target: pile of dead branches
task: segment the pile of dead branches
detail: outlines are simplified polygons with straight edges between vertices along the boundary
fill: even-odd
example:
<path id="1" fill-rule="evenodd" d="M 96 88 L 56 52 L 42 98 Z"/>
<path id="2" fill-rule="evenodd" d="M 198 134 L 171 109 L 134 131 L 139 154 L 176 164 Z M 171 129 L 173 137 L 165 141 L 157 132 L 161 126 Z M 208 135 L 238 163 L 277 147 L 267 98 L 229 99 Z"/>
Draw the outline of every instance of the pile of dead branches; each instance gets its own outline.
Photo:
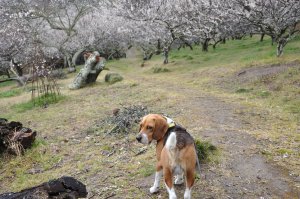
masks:
<path id="1" fill-rule="evenodd" d="M 106 131 L 106 135 L 113 134 L 120 134 L 120 133 L 124 134 L 128 134 L 132 130 L 133 126 L 139 123 L 142 117 L 149 113 L 147 107 L 143 106 L 131 105 L 133 106 L 124 107 L 116 109 L 113 110 L 113 116 L 111 116 L 105 119 L 100 122 L 100 126 L 108 128 Z"/>
<path id="2" fill-rule="evenodd" d="M 34 141 L 36 136 L 36 131 L 32 131 L 31 129 L 24 127 L 23 127 L 22 123 L 18 122 L 13 122 L 15 121 L 9 122 L 4 118 L 0 118 L 0 154 L 7 153 L 13 154 L 15 155 L 19 155 L 23 154 L 24 150 L 30 147 Z"/>

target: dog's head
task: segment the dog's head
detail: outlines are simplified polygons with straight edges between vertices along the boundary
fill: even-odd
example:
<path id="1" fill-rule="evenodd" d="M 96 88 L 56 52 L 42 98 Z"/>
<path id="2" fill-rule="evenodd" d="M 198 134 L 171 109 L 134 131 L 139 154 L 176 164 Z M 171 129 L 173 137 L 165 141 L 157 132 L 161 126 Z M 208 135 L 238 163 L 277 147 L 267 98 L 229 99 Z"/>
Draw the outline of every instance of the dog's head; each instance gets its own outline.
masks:
<path id="1" fill-rule="evenodd" d="M 150 144 L 153 139 L 158 141 L 159 140 L 163 138 L 168 129 L 168 125 L 166 119 L 160 115 L 156 114 L 149 114 L 145 116 L 144 116 L 141 122 L 140 123 L 140 127 L 139 134 L 136 138 L 138 142 L 145 144 Z"/>

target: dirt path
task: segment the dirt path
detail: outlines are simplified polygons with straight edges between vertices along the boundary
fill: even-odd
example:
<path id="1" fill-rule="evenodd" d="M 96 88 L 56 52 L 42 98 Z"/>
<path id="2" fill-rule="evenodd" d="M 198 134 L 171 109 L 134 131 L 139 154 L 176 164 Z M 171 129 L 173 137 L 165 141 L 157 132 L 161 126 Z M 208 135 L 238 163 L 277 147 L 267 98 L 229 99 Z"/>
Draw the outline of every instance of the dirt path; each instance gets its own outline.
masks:
<path id="1" fill-rule="evenodd" d="M 200 100 L 195 100 L 195 107 L 194 111 L 206 115 L 208 121 L 211 121 L 211 125 L 200 133 L 201 136 L 212 140 L 218 147 L 222 148 L 223 154 L 223 158 L 219 168 L 216 168 L 216 171 L 206 170 L 202 171 L 207 174 L 206 180 L 216 183 L 224 190 L 224 193 L 227 198 L 297 198 L 296 191 L 291 187 L 289 178 L 285 172 L 267 162 L 265 158 L 259 153 L 259 142 L 245 131 L 241 131 L 243 123 L 235 113 L 236 106 L 223 102 L 219 99 L 209 96 L 197 98 Z"/>
<path id="2" fill-rule="evenodd" d="M 175 105 L 169 109 L 177 109 L 181 110 L 175 115 L 179 118 L 190 117 L 189 121 L 184 122 L 187 127 L 195 137 L 199 136 L 211 141 L 222 151 L 221 160 L 219 165 L 202 165 L 201 179 L 197 181 L 193 189 L 193 194 L 194 198 L 233 198 L 237 199 L 244 198 L 258 198 L 262 199 L 275 198 L 300 198 L 300 192 L 292 184 L 292 180 L 287 173 L 269 162 L 266 159 L 260 152 L 259 148 L 261 143 L 244 130 L 244 122 L 236 112 L 237 109 L 244 109 L 238 105 L 226 102 L 214 96 L 209 95 L 195 89 L 189 89 L 175 85 L 168 81 L 160 84 L 168 92 L 174 88 L 183 96 L 182 102 Z M 153 182 L 154 176 L 143 180 L 139 187 L 147 191 Z M 177 193 L 179 198 L 183 195 L 184 187 L 177 187 Z M 166 192 L 163 188 L 156 198 L 167 197 Z"/>

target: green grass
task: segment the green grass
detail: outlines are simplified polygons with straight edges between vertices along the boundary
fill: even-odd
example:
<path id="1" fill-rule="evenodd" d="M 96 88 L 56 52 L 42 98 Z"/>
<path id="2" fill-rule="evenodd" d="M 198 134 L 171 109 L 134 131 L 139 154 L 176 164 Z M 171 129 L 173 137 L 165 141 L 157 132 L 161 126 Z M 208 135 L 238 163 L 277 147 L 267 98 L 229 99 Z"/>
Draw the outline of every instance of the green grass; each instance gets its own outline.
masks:
<path id="1" fill-rule="evenodd" d="M 242 88 L 237 89 L 235 92 L 238 93 L 248 93 L 252 91 L 254 89 L 250 88 L 252 89 Z"/>
<path id="2" fill-rule="evenodd" d="M 3 87 L 11 86 L 12 85 L 13 85 L 17 84 L 13 81 L 8 81 L 0 83 L 0 88 Z"/>
<path id="3" fill-rule="evenodd" d="M 36 185 L 41 179 L 47 178 L 49 174 L 44 173 L 50 170 L 61 160 L 61 156 L 51 154 L 49 150 L 47 150 L 48 146 L 45 140 L 40 139 L 36 139 L 31 148 L 26 150 L 23 156 L 14 157 L 10 157 L 6 158 L 6 161 L 0 162 L 0 169 L 3 169 L 5 166 L 5 173 L 3 174 L 10 176 L 14 176 L 15 182 L 11 188 L 15 190 L 19 190 Z M 28 173 L 29 169 L 37 168 L 41 169 L 42 174 L 37 174 L 33 175 Z M 0 181 L 2 178 L 0 175 Z"/>
<path id="4" fill-rule="evenodd" d="M 66 98 L 65 97 L 65 96 L 60 95 L 48 94 L 47 95 L 43 95 L 27 102 L 25 102 L 18 104 L 12 106 L 12 107 L 17 113 L 21 113 L 32 109 L 36 107 L 45 107 L 51 104 L 54 104 Z"/>
<path id="5" fill-rule="evenodd" d="M 167 68 L 157 67 L 155 67 L 152 69 L 153 73 L 162 73 L 169 72 L 171 71 Z"/>
<path id="6" fill-rule="evenodd" d="M 5 98 L 17 96 L 21 94 L 23 92 L 19 89 L 13 89 L 9 90 L 0 92 L 0 98 Z"/>
<path id="7" fill-rule="evenodd" d="M 152 165 L 147 164 L 145 165 L 141 168 L 139 170 L 139 174 L 143 176 L 143 177 L 147 177 L 153 174 L 154 172 L 155 174 L 155 167 Z"/>
<path id="8" fill-rule="evenodd" d="M 216 146 L 214 146 L 211 142 L 207 141 L 204 141 L 197 139 L 196 138 L 195 143 L 198 156 L 200 162 L 203 163 L 217 162 L 218 158 L 219 151 Z"/>
<path id="9" fill-rule="evenodd" d="M 299 99 L 296 99 L 292 100 L 284 106 L 284 110 L 290 113 L 291 113 L 295 114 L 300 115 L 300 101 Z"/>
<path id="10" fill-rule="evenodd" d="M 294 114 L 294 116 L 290 117 L 296 119 L 300 118 L 300 94 L 299 90 L 300 84 L 300 65 L 294 64 L 298 67 L 292 67 L 282 72 L 280 72 L 271 76 L 267 76 L 253 82 L 243 83 L 238 86 L 243 88 L 238 88 L 235 93 L 242 95 L 253 101 L 260 100 L 260 102 L 263 106 L 271 108 L 276 107 L 280 109 L 284 112 L 288 114 Z"/>
<path id="11" fill-rule="evenodd" d="M 271 96 L 271 92 L 263 90 L 262 91 L 258 91 L 255 93 L 257 97 L 263 98 L 267 98 L 267 97 Z"/>
<path id="12" fill-rule="evenodd" d="M 291 150 L 283 148 L 279 149 L 278 148 L 277 153 L 279 153 L 281 155 L 288 154 L 292 154 L 293 152 Z"/>
<path id="13" fill-rule="evenodd" d="M 214 51 L 210 46 L 208 53 L 201 52 L 201 46 L 195 46 L 193 51 L 187 48 L 180 49 L 180 51 L 174 50 L 170 52 L 170 57 L 169 61 L 180 62 L 181 67 L 184 67 L 185 70 L 204 67 L 224 67 L 228 65 L 234 65 L 245 66 L 254 65 L 265 64 L 284 61 L 288 57 L 298 57 L 300 47 L 299 42 L 295 39 L 289 42 L 284 50 L 284 55 L 278 59 L 276 56 L 276 44 L 271 45 L 271 39 L 266 36 L 263 42 L 259 42 L 259 36 L 255 36 L 252 38 L 246 37 L 241 40 L 229 40 L 224 44 L 219 44 Z"/>

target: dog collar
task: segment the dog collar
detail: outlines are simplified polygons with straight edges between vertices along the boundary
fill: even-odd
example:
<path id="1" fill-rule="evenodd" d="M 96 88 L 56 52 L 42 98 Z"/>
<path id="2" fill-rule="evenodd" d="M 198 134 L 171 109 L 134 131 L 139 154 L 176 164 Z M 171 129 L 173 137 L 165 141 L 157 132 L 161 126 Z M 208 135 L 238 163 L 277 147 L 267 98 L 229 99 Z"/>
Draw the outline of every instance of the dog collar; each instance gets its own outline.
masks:
<path id="1" fill-rule="evenodd" d="M 175 126 L 176 125 L 174 121 L 172 119 L 165 116 L 163 116 L 167 121 L 167 123 L 169 127 L 170 128 Z"/>

